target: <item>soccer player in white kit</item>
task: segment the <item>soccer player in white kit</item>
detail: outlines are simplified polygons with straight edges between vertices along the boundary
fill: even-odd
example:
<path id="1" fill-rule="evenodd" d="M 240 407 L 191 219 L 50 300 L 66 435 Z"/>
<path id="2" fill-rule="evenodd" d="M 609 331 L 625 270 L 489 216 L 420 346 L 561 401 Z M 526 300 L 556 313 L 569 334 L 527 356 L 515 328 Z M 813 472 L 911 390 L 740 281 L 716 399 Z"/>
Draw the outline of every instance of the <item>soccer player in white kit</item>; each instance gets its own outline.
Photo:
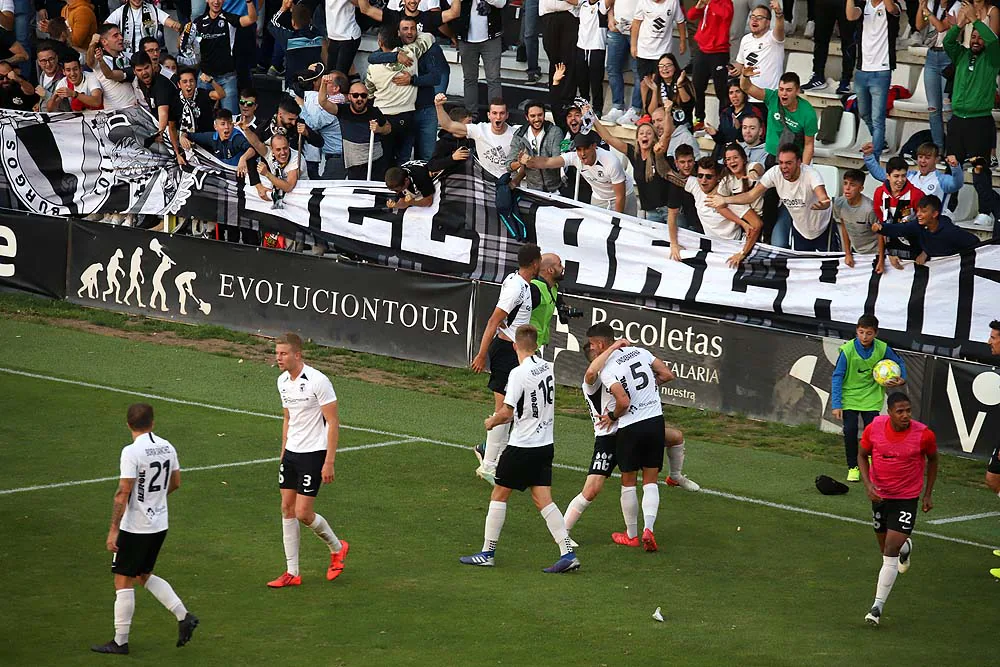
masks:
<path id="1" fill-rule="evenodd" d="M 551 364 L 537 357 L 537 329 L 529 324 L 517 328 L 514 339 L 519 366 L 510 371 L 503 405 L 484 422 L 487 430 L 505 427 L 507 423 L 513 421 L 508 444 L 500 456 L 496 471 L 496 478 L 485 523 L 483 548 L 481 552 L 459 558 L 462 564 L 485 567 L 493 567 L 496 547 L 505 520 L 507 503 L 513 489 L 523 491 L 530 488 L 532 497 L 560 551 L 560 559 L 552 566 L 543 570 L 547 573 L 562 573 L 579 569 L 580 563 L 573 551 L 562 513 L 552 499 L 551 486 L 554 449 L 554 377 Z"/>
<path id="2" fill-rule="evenodd" d="M 168 441 L 153 433 L 154 419 L 152 406 L 140 403 L 129 406 L 127 413 L 127 423 L 134 441 L 121 451 L 119 485 L 114 498 L 113 511 L 106 546 L 114 554 L 112 565 L 116 595 L 114 610 L 115 638 L 105 644 L 91 647 L 94 652 L 112 654 L 129 654 L 128 638 L 135 605 L 134 585 L 142 585 L 177 618 L 179 629 L 177 647 L 183 646 L 190 640 L 199 620 L 187 610 L 168 582 L 152 573 L 168 529 L 167 496 L 180 487 L 180 468 L 176 450 Z"/>
<path id="3" fill-rule="evenodd" d="M 616 543 L 628 546 L 639 546 L 637 519 L 639 507 L 636 490 L 637 476 L 641 470 L 643 487 L 642 510 L 644 521 L 641 543 L 645 551 L 657 551 L 657 546 L 653 532 L 659 504 L 658 474 L 663 465 L 665 442 L 665 427 L 657 384 L 668 382 L 675 377 L 662 361 L 643 348 L 627 347 L 612 352 L 600 373 L 600 381 L 614 397 L 615 405 L 596 422 L 605 429 L 617 422 L 615 456 L 621 473 L 622 491 L 621 503 L 627 532 L 611 534 Z M 587 331 L 588 339 L 602 339 L 609 347 L 614 340 L 614 331 L 609 324 L 603 322 L 594 325 Z"/>
<path id="4" fill-rule="evenodd" d="M 525 243 L 518 251 L 519 270 L 508 275 L 502 283 L 500 297 L 484 331 L 479 350 L 470 367 L 477 373 L 484 371 L 488 359 L 490 373 L 489 388 L 493 391 L 495 400 L 494 415 L 500 411 L 504 403 L 509 373 L 519 364 L 513 341 L 518 327 L 529 323 L 532 311 L 530 281 L 538 276 L 541 260 L 541 252 L 538 246 L 532 243 Z M 473 449 L 480 461 L 476 474 L 492 484 L 500 455 L 507 444 L 510 429 L 502 425 L 487 432 L 485 442 Z"/>
<path id="5" fill-rule="evenodd" d="M 266 585 L 272 588 L 301 585 L 299 566 L 300 522 L 308 527 L 330 547 L 331 556 L 326 576 L 328 581 L 337 578 L 343 571 L 349 545 L 347 541 L 338 539 L 325 519 L 313 510 L 320 483 L 327 484 L 334 480 L 334 466 L 339 434 L 337 398 L 330 380 L 321 372 L 305 364 L 302 357 L 302 339 L 294 333 L 287 333 L 276 340 L 275 353 L 277 365 L 283 372 L 276 381 L 284 412 L 281 457 L 278 477 L 281 499 L 283 541 L 286 560 L 286 572 Z"/>

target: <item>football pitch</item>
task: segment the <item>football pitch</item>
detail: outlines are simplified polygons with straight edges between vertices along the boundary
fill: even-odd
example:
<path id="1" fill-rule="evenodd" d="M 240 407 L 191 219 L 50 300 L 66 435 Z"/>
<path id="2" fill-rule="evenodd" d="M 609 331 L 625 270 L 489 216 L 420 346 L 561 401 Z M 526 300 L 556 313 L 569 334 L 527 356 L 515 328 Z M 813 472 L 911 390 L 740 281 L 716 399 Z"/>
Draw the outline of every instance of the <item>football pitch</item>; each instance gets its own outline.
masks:
<path id="1" fill-rule="evenodd" d="M 870 506 L 860 485 L 840 497 L 822 497 L 812 485 L 820 472 L 842 478 L 843 467 L 719 442 L 688 441 L 685 473 L 705 487 L 700 494 L 662 487 L 656 534 L 661 551 L 652 554 L 611 544 L 609 535 L 622 527 L 617 482 L 613 479 L 573 530 L 583 568 L 573 575 L 544 575 L 559 553 L 528 495 L 514 494 L 493 570 L 460 566 L 457 557 L 480 550 L 490 487 L 475 477 L 471 446 L 480 440 L 486 405 L 427 393 L 416 383 L 407 390 L 333 376 L 343 425 L 335 482 L 321 490 L 315 507 L 351 546 L 344 575 L 331 584 L 324 579 L 328 550 L 309 530 L 302 530 L 302 587 L 272 591 L 263 585 L 284 570 L 276 473 L 281 426 L 275 367 L 194 350 L 140 342 L 9 319 L 0 323 L 0 406 L 0 561 L 5 565 L 0 586 L 0 665 L 58 665 L 114 663 L 212 665 L 304 664 L 333 665 L 796 665 L 896 664 L 909 665 L 994 665 L 997 583 L 987 572 L 1000 563 L 989 551 L 1000 542 L 1000 517 L 967 518 L 1000 510 L 996 497 L 981 488 L 938 482 L 933 512 L 919 516 L 911 570 L 898 578 L 877 630 L 864 624 L 881 561 L 869 523 Z M 202 622 L 189 645 L 175 649 L 176 621 L 150 594 L 138 589 L 128 658 L 91 654 L 88 646 L 111 639 L 114 594 L 105 541 L 121 448 L 130 438 L 123 419 L 128 403 L 149 401 L 156 409 L 156 432 L 175 443 L 182 467 L 182 487 L 170 499 L 170 531 L 156 568 Z M 590 420 L 558 416 L 553 494 L 562 510 L 582 487 L 593 441 Z M 659 606 L 665 622 L 651 618 Z M 932 525 L 929 519 L 961 519 Z"/>

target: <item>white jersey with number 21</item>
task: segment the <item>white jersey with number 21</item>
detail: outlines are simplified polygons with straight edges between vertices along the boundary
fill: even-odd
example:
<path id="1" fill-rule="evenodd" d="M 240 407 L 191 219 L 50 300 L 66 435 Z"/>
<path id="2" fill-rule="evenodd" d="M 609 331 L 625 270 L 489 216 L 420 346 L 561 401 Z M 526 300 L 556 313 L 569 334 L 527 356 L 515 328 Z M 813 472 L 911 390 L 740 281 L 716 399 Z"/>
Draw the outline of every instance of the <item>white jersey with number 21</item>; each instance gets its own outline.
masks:
<path id="1" fill-rule="evenodd" d="M 531 356 L 510 372 L 504 403 L 514 409 L 514 421 L 508 444 L 515 447 L 530 448 L 545 446 L 554 443 L 554 377 L 551 364 L 535 356 Z"/>
<path id="2" fill-rule="evenodd" d="M 167 497 L 170 478 L 173 472 L 180 469 L 176 451 L 170 442 L 150 432 L 139 436 L 122 450 L 120 462 L 120 478 L 134 480 L 127 506 L 120 523 L 120 529 L 129 533 L 146 534 L 162 532 L 168 529 L 168 516 Z"/>
<path id="3" fill-rule="evenodd" d="M 652 365 L 656 359 L 648 350 L 637 347 L 626 347 L 613 352 L 600 374 L 601 382 L 610 389 L 616 382 L 621 384 L 630 400 L 629 410 L 617 420 L 620 428 L 638 422 L 662 415 L 662 408 Z"/>

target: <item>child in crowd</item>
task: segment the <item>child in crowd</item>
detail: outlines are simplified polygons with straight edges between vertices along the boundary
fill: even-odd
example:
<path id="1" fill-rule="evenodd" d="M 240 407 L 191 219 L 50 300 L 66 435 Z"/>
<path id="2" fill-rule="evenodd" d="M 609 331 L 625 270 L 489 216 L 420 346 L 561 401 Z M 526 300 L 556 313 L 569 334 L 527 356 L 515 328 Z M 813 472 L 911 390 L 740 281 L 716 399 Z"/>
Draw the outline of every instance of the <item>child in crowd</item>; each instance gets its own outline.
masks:
<path id="1" fill-rule="evenodd" d="M 848 169 L 843 176 L 842 183 L 843 195 L 835 197 L 833 205 L 833 220 L 840 228 L 842 244 L 845 254 L 844 262 L 849 268 L 855 265 L 853 254 L 878 254 L 880 245 L 880 236 L 870 228 L 877 220 L 874 210 L 873 200 L 862 193 L 865 180 L 865 173 L 857 169 Z"/>
<path id="2" fill-rule="evenodd" d="M 907 222 L 915 218 L 917 202 L 925 195 L 907 179 L 909 166 L 903 157 L 895 156 L 887 162 L 883 183 L 876 189 L 874 197 L 874 208 L 877 220 L 880 224 L 884 225 Z M 914 248 L 908 239 L 902 238 L 885 239 L 880 236 L 876 272 L 881 274 L 884 270 L 885 257 L 888 253 L 892 267 L 902 270 L 901 258 L 912 260 L 919 251 Z M 873 144 L 869 142 L 860 147 L 865 157 L 866 167 L 878 166 L 873 156 Z"/>

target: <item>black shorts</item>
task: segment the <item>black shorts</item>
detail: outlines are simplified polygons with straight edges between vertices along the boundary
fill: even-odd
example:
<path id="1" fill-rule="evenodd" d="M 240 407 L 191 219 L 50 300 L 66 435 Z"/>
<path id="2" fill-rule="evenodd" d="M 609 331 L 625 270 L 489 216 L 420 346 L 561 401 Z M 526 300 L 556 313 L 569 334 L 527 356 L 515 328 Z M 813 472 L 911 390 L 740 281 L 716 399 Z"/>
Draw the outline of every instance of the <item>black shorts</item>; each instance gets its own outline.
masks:
<path id="1" fill-rule="evenodd" d="M 295 489 L 297 494 L 312 497 L 317 496 L 322 480 L 322 468 L 326 455 L 325 449 L 311 452 L 299 453 L 286 451 L 279 465 L 278 481 L 280 489 Z"/>
<path id="2" fill-rule="evenodd" d="M 994 118 L 990 115 L 974 118 L 962 118 L 953 115 L 948 125 L 947 142 L 947 154 L 954 154 L 960 163 L 974 157 L 982 157 L 988 159 L 992 150 L 996 145 L 996 131 Z"/>
<path id="3" fill-rule="evenodd" d="M 498 462 L 495 478 L 496 485 L 521 491 L 537 486 L 546 487 L 551 487 L 552 477 L 552 465 L 554 454 L 554 446 L 550 444 L 542 447 L 525 447 L 507 446 L 503 451 Z"/>
<path id="4" fill-rule="evenodd" d="M 994 474 L 1000 474 L 1000 445 L 993 450 L 990 458 L 987 469 L 988 472 Z"/>
<path id="5" fill-rule="evenodd" d="M 132 533 L 122 530 L 119 534 L 117 542 L 118 551 L 113 554 L 112 573 L 131 577 L 137 577 L 152 572 L 160 550 L 167 534 L 166 530 L 155 533 Z"/>
<path id="6" fill-rule="evenodd" d="M 509 374 L 519 363 L 513 343 L 495 335 L 488 349 L 488 353 L 490 369 L 490 377 L 488 386 L 494 393 L 505 394 Z"/>
<path id="7" fill-rule="evenodd" d="M 611 476 L 617 464 L 616 453 L 616 434 L 595 436 L 593 458 L 587 475 L 601 475 L 607 478 Z"/>
<path id="8" fill-rule="evenodd" d="M 647 76 L 651 76 L 657 74 L 657 67 L 658 59 L 648 59 L 639 57 L 641 58 L 636 58 L 636 66 L 638 75 L 640 80 Z"/>
<path id="9" fill-rule="evenodd" d="M 635 472 L 644 468 L 662 469 L 663 465 L 665 441 L 665 423 L 661 415 L 637 422 L 624 427 L 620 427 L 616 435 L 616 456 L 619 470 L 624 473 Z"/>
<path id="10" fill-rule="evenodd" d="M 909 535 L 913 531 L 918 505 L 918 498 L 911 499 L 886 499 L 876 503 L 872 502 L 873 527 L 876 533 L 883 534 L 891 530 Z"/>

